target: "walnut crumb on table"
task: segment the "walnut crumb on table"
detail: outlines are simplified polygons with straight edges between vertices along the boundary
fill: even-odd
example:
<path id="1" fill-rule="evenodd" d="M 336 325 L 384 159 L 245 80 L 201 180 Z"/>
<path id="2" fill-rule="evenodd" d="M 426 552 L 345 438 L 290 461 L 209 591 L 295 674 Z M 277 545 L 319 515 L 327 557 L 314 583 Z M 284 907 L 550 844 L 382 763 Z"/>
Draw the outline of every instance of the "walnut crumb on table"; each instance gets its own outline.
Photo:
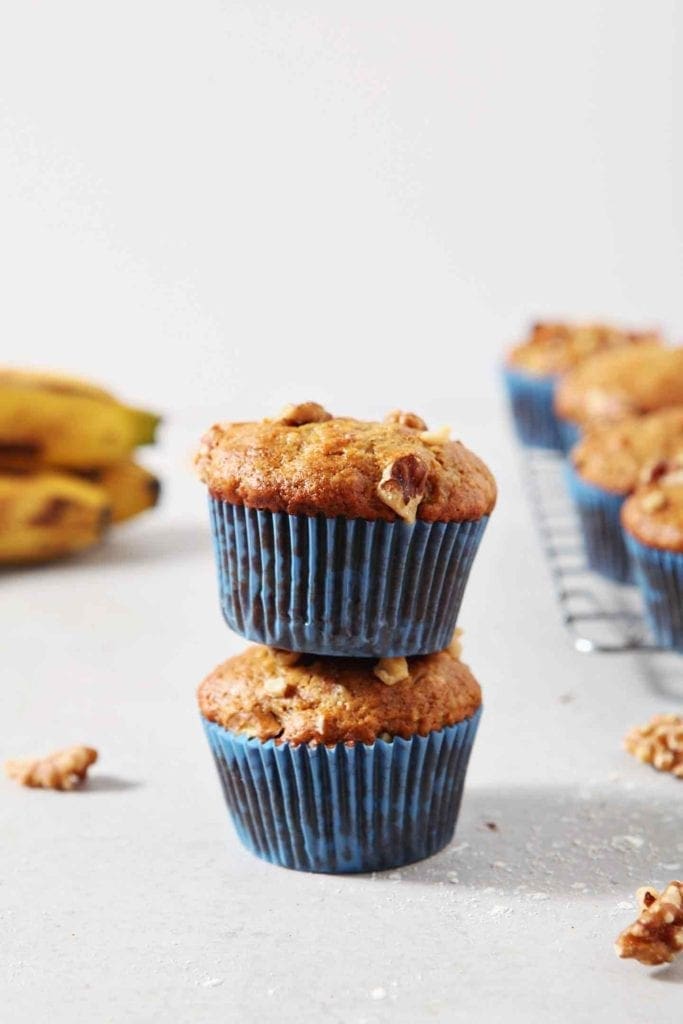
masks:
<path id="1" fill-rule="evenodd" d="M 651 764 L 658 771 L 667 771 L 679 778 L 683 778 L 683 717 L 675 714 L 661 714 L 653 717 L 647 725 L 635 727 L 627 734 L 624 740 L 625 749 L 643 763 Z"/>
<path id="2" fill-rule="evenodd" d="M 679 881 L 671 881 L 661 893 L 650 887 L 644 887 L 638 890 L 637 895 L 640 911 L 638 919 L 619 935 L 615 947 L 618 956 L 622 958 L 632 958 L 647 966 L 655 966 L 671 962 L 683 949 L 683 883 Z"/>
<path id="3" fill-rule="evenodd" d="M 78 745 L 51 754 L 43 758 L 33 758 L 9 760 L 4 765 L 6 775 L 27 787 L 66 790 L 72 789 L 84 780 L 89 767 L 96 762 L 98 755 L 95 749 Z"/>

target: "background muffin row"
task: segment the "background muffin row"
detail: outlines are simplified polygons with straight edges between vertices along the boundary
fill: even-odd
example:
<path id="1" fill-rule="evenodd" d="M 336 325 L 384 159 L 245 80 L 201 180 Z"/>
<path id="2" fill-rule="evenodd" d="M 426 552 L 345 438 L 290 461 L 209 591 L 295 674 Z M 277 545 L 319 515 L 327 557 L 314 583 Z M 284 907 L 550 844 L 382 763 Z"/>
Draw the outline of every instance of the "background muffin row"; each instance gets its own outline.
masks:
<path id="1" fill-rule="evenodd" d="M 506 366 L 506 380 L 518 435 L 525 445 L 569 452 L 565 478 L 579 516 L 588 565 L 597 572 L 619 583 L 637 582 L 641 590 L 649 623 L 659 645 L 683 649 L 681 582 L 683 578 L 683 520 L 679 490 L 683 465 L 683 348 L 665 348 L 660 338 L 650 332 L 628 332 L 598 325 L 589 327 L 546 324 L 533 327 L 530 338 L 510 351 Z M 523 389 L 516 384 L 520 373 L 526 378 Z"/>

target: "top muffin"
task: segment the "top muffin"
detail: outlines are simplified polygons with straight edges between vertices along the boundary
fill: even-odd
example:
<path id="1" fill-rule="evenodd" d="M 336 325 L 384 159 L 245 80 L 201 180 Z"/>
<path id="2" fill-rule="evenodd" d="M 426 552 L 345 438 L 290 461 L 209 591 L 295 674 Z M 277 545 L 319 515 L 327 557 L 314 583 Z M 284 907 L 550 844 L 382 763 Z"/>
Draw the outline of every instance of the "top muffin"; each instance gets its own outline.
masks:
<path id="1" fill-rule="evenodd" d="M 196 459 L 199 475 L 213 496 L 233 504 L 295 515 L 358 518 L 369 520 L 446 522 L 476 520 L 491 512 L 496 502 L 496 486 L 493 476 L 483 462 L 459 441 L 449 439 L 447 430 L 431 431 L 416 414 L 394 411 L 381 422 L 369 422 L 343 417 L 333 417 L 316 402 L 287 407 L 278 418 L 248 423 L 222 423 L 214 425 L 204 437 Z"/>
<path id="2" fill-rule="evenodd" d="M 597 323 L 577 324 L 554 322 L 538 322 L 533 325 L 528 338 L 514 347 L 508 355 L 507 362 L 509 366 L 537 376 L 551 376 L 565 373 L 597 353 L 644 343 L 659 343 L 659 334 L 651 331 L 628 331 L 611 326 Z"/>
<path id="3" fill-rule="evenodd" d="M 683 348 L 667 349 L 654 344 L 644 344 L 636 347 L 597 354 L 565 376 L 558 386 L 555 398 L 555 409 L 560 418 L 584 426 L 593 423 L 615 422 L 629 415 L 638 415 L 683 403 Z"/>
<path id="4" fill-rule="evenodd" d="M 571 452 L 571 460 L 582 478 L 590 483 L 616 494 L 628 494 L 641 484 L 650 483 L 673 467 L 683 467 L 683 405 L 638 417 L 629 417 L 617 423 L 590 429 Z"/>

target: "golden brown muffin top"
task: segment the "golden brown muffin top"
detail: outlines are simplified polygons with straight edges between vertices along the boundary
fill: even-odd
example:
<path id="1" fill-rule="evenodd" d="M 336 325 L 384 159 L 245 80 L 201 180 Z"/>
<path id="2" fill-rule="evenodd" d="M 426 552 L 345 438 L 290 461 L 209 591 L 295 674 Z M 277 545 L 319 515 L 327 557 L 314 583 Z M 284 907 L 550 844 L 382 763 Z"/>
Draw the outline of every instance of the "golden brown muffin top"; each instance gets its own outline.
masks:
<path id="1" fill-rule="evenodd" d="M 198 699 L 202 716 L 228 730 L 261 740 L 273 739 L 294 744 L 317 742 L 328 744 L 355 742 L 373 743 L 377 738 L 421 736 L 470 717 L 481 704 L 481 689 L 468 668 L 449 650 L 427 656 L 373 660 L 337 658 L 290 654 L 255 645 L 218 666 L 199 686 Z"/>
<path id="2" fill-rule="evenodd" d="M 628 494 L 639 485 L 648 483 L 677 466 L 683 467 L 683 405 L 637 417 L 629 417 L 615 424 L 590 428 L 570 453 L 573 465 L 584 480 L 617 494 Z"/>
<path id="3" fill-rule="evenodd" d="M 485 464 L 459 441 L 449 440 L 447 428 L 431 432 L 416 414 L 394 411 L 381 423 L 332 416 L 314 402 L 285 408 L 278 419 L 256 422 L 215 424 L 205 435 L 196 459 L 199 475 L 212 495 L 236 505 L 300 515 L 388 520 L 462 521 L 478 519 L 492 511 L 496 498 L 495 480 Z"/>
<path id="4" fill-rule="evenodd" d="M 583 362 L 587 358 L 601 352 L 635 345 L 645 342 L 656 343 L 660 340 L 657 331 L 629 331 L 601 323 L 587 323 L 539 322 L 532 325 L 529 335 L 526 339 L 512 348 L 507 357 L 508 365 L 538 376 L 552 376 L 564 373 Z"/>
<path id="5" fill-rule="evenodd" d="M 560 418 L 585 426 L 591 423 L 617 422 L 629 415 L 639 415 L 683 403 L 683 348 L 665 348 L 652 344 L 644 344 L 637 347 L 617 350 L 596 355 L 566 375 L 559 384 L 555 396 L 555 410 Z"/>
<path id="6" fill-rule="evenodd" d="M 640 488 L 627 499 L 622 507 L 621 518 L 624 528 L 643 544 L 653 547 L 676 552 L 683 552 L 683 470 L 678 469 L 662 477 L 655 482 Z"/>

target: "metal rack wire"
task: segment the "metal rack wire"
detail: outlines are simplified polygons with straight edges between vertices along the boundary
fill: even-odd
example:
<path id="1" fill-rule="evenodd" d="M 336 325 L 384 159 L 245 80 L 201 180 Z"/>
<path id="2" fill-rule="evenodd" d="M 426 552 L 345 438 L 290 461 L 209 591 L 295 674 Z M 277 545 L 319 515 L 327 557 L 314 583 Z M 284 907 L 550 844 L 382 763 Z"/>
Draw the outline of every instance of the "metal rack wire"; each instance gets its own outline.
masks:
<path id="1" fill-rule="evenodd" d="M 659 651 L 651 639 L 643 619 L 640 598 L 636 588 L 613 583 L 592 572 L 586 564 L 579 522 L 563 478 L 564 459 L 558 454 L 536 449 L 523 449 L 523 471 L 536 523 L 550 568 L 556 594 L 564 623 L 571 635 L 575 649 L 581 653 L 636 651 Z"/>

